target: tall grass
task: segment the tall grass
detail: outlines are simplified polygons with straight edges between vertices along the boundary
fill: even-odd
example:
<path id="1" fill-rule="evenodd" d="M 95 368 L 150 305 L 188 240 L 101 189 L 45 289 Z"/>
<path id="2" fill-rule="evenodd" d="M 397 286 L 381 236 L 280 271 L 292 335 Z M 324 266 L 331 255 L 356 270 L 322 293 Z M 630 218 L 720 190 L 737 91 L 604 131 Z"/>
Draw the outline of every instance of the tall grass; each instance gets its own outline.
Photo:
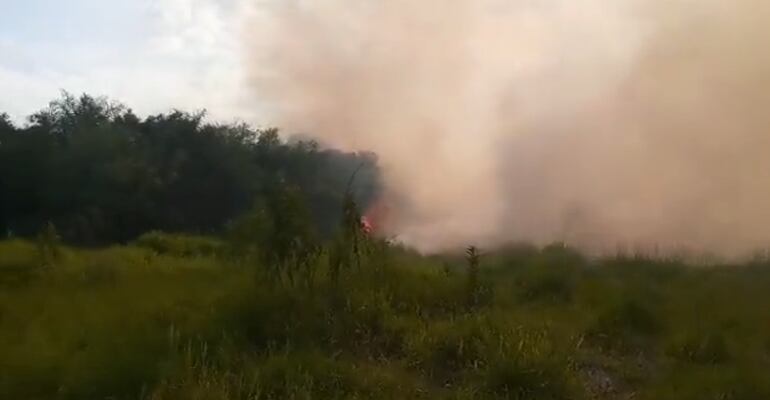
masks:
<path id="1" fill-rule="evenodd" d="M 353 263 L 333 273 L 332 251 L 323 248 L 312 261 L 313 279 L 300 284 L 282 284 L 269 276 L 261 258 L 238 258 L 227 244 L 214 239 L 152 233 L 132 245 L 95 250 L 74 249 L 52 244 L 58 253 L 53 269 L 37 242 L 0 241 L 0 398 L 5 399 L 362 399 L 586 399 L 590 398 L 687 399 L 770 399 L 770 290 L 770 269 L 757 264 L 715 268 L 686 267 L 675 262 L 621 258 L 591 261 L 561 245 L 540 249 L 529 246 L 510 247 L 498 252 L 469 253 L 467 260 L 456 257 L 425 257 L 385 243 L 362 241 Z"/>

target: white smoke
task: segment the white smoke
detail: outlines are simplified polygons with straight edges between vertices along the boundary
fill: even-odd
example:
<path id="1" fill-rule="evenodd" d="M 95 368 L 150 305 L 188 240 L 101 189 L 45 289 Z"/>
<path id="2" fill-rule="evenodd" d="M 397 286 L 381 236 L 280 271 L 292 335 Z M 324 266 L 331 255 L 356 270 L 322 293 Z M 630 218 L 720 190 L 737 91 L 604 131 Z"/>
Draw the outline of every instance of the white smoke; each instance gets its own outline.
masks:
<path id="1" fill-rule="evenodd" d="M 770 148 L 770 113 L 762 111 L 770 101 L 770 53 L 764 50 L 769 33 L 770 4 L 759 0 L 718 1 L 662 0 L 643 1 L 409 0 L 371 1 L 317 0 L 309 1 L 266 1 L 255 7 L 247 37 L 253 93 L 268 106 L 275 123 L 291 131 L 313 132 L 329 144 L 348 149 L 367 149 L 379 153 L 385 172 L 394 233 L 426 251 L 473 242 L 488 245 L 508 240 L 565 241 L 592 248 L 611 247 L 618 243 L 668 247 L 687 246 L 733 254 L 766 244 L 770 238 L 770 160 L 763 151 Z"/>

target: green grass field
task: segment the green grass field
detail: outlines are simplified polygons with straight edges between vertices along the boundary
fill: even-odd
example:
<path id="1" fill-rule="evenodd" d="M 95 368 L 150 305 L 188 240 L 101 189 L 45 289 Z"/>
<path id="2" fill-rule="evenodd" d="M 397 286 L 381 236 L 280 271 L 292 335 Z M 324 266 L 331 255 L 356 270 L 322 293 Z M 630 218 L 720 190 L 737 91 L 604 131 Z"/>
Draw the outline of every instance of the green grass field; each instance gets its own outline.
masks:
<path id="1" fill-rule="evenodd" d="M 217 239 L 157 236 L 146 236 L 133 245 L 92 250 L 59 248 L 53 256 L 34 242 L 15 240 L 0 242 L 0 399 L 202 399 L 540 399 L 751 400 L 770 399 L 770 267 L 764 264 L 688 267 L 677 261 L 622 257 L 591 261 L 559 245 L 541 249 L 517 245 L 481 256 L 479 277 L 470 276 L 463 257 L 425 257 L 398 247 L 379 246 L 364 255 L 360 267 L 344 269 L 337 280 L 329 279 L 327 255 L 321 253 L 310 267 L 290 280 L 268 274 L 258 261 L 234 256 Z"/>

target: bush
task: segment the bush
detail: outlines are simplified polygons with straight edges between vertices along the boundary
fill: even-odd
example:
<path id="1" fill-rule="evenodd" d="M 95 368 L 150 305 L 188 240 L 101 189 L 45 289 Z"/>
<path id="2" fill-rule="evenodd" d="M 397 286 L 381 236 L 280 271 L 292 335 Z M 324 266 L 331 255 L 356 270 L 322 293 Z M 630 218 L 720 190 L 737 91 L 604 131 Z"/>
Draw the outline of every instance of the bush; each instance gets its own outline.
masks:
<path id="1" fill-rule="evenodd" d="M 390 359 L 399 357 L 403 355 L 405 344 L 405 333 L 408 328 L 414 328 L 413 320 L 406 318 L 398 318 L 391 307 L 385 294 L 381 292 L 358 293 L 355 297 L 350 297 L 342 311 L 333 313 L 330 324 L 333 329 L 333 339 L 339 345 L 343 344 L 354 353 L 372 358 L 383 359 Z"/>
<path id="2" fill-rule="evenodd" d="M 35 245 L 29 242 L 20 240 L 11 240 L 13 241 L 0 242 L 0 286 L 11 287 L 21 286 L 29 282 L 37 276 L 40 256 L 38 249 Z"/>
<path id="3" fill-rule="evenodd" d="M 560 303 L 572 301 L 575 283 L 570 270 L 548 267 L 536 267 L 527 269 L 520 274 L 518 278 L 518 296 L 521 301 L 544 301 L 554 303 Z"/>
<path id="4" fill-rule="evenodd" d="M 572 269 L 586 265 L 587 261 L 583 255 L 575 249 L 568 246 L 563 243 L 554 243 L 543 248 L 540 253 L 539 257 L 536 259 L 538 263 L 544 266 L 570 268 Z"/>
<path id="5" fill-rule="evenodd" d="M 541 253 L 536 246 L 526 243 L 511 243 L 503 246 L 490 257 L 495 262 L 499 264 L 504 268 L 509 269 L 523 266 L 528 264 Z"/>
<path id="6" fill-rule="evenodd" d="M 585 264 L 584 258 L 578 253 L 562 244 L 554 244 L 546 247 L 535 256 L 531 257 L 526 266 L 519 270 L 516 275 L 516 294 L 519 300 L 527 302 L 533 302 L 540 301 L 554 303 L 563 303 L 572 301 L 580 266 Z"/>
<path id="7" fill-rule="evenodd" d="M 271 356 L 258 366 L 256 372 L 258 398 L 268 399 L 314 398 L 341 398 L 351 393 L 356 388 L 350 376 L 351 372 L 341 365 L 320 355 L 311 353 L 303 354 L 291 354 Z"/>
<path id="8" fill-rule="evenodd" d="M 144 234 L 134 242 L 138 246 L 153 250 L 158 254 L 183 257 L 206 256 L 212 256 L 222 254 L 224 249 L 224 245 L 221 241 L 207 237 L 175 234 L 171 234 L 155 231 Z"/>
<path id="9" fill-rule="evenodd" d="M 676 339 L 668 345 L 666 354 L 680 361 L 698 364 L 720 364 L 729 360 L 729 353 L 725 339 L 721 333 L 713 333 L 689 335 Z"/>
<path id="10" fill-rule="evenodd" d="M 608 350 L 615 350 L 623 352 L 633 350 L 641 350 L 661 329 L 661 325 L 652 311 L 643 305 L 633 300 L 626 300 L 619 305 L 611 308 L 599 315 L 586 333 L 588 339 Z"/>
<path id="11" fill-rule="evenodd" d="M 461 372 L 467 369 L 475 370 L 485 366 L 492 342 L 493 334 L 490 326 L 479 317 L 466 317 L 458 320 L 436 322 L 417 331 L 412 333 L 408 340 L 408 347 L 410 362 L 435 379 L 444 382 L 457 380 Z"/>
<path id="12" fill-rule="evenodd" d="M 574 400 L 574 392 L 569 386 L 564 369 L 550 365 L 526 365 L 515 359 L 506 359 L 493 363 L 484 374 L 484 386 L 488 392 L 506 399 L 527 400 L 531 399 L 546 400 Z"/>
<path id="13" fill-rule="evenodd" d="M 572 371 L 573 363 L 571 353 L 575 347 L 572 339 L 563 337 L 551 327 L 527 327 L 505 324 L 495 330 L 496 339 L 491 347 L 493 350 L 489 356 L 488 366 L 481 371 L 481 387 L 492 396 L 508 399 L 576 399 L 582 396 L 583 390 L 577 386 Z"/>

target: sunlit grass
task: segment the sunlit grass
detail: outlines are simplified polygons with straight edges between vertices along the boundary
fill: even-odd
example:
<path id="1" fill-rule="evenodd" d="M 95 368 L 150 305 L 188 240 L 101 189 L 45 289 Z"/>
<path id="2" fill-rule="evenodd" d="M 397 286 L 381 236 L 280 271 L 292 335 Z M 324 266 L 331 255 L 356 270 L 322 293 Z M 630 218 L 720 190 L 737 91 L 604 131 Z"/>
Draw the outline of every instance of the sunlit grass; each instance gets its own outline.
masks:
<path id="1" fill-rule="evenodd" d="M 305 399 L 309 398 L 540 399 L 627 398 L 652 399 L 770 399 L 770 289 L 770 270 L 762 266 L 690 267 L 667 261 L 617 259 L 592 261 L 557 246 L 541 250 L 524 246 L 482 256 L 478 287 L 481 295 L 469 304 L 467 274 L 462 259 L 422 256 L 395 248 L 366 259 L 361 268 L 347 270 L 338 281 L 329 280 L 323 256 L 317 261 L 317 276 L 311 283 L 279 284 L 267 278 L 258 262 L 232 259 L 220 241 L 153 234 L 136 245 L 94 250 L 63 248 L 56 263 L 44 263 L 34 242 L 0 241 L 0 399 Z"/>

